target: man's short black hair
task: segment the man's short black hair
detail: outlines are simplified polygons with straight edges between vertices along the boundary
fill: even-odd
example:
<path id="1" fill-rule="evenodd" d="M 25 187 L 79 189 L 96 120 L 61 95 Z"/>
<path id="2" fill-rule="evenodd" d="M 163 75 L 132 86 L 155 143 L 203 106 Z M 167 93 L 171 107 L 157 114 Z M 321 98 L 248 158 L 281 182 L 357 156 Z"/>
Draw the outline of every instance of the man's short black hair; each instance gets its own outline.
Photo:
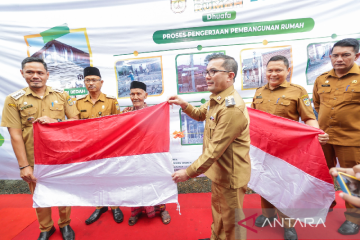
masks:
<path id="1" fill-rule="evenodd" d="M 359 41 L 357 39 L 351 38 L 348 38 L 341 40 L 335 43 L 332 49 L 331 50 L 331 54 L 332 52 L 334 48 L 334 47 L 338 46 L 339 47 L 353 47 L 355 54 L 359 52 Z"/>
<path id="2" fill-rule="evenodd" d="M 22 69 L 24 69 L 26 63 L 35 62 L 37 62 L 42 63 L 46 71 L 47 71 L 47 65 L 43 59 L 35 57 L 29 57 L 25 58 L 22 62 Z"/>
<path id="3" fill-rule="evenodd" d="M 266 67 L 269 63 L 269 62 L 274 61 L 283 61 L 285 66 L 286 66 L 287 70 L 289 67 L 289 63 L 288 59 L 284 56 L 280 55 L 276 55 L 276 56 L 271 57 L 267 64 Z"/>
<path id="4" fill-rule="evenodd" d="M 208 62 L 215 59 L 223 59 L 224 61 L 224 63 L 222 65 L 223 68 L 228 71 L 234 72 L 235 76 L 234 76 L 233 80 L 235 83 L 235 78 L 237 74 L 238 69 L 238 65 L 236 61 L 233 57 L 219 53 L 218 54 L 214 54 L 212 55 L 208 58 Z"/>

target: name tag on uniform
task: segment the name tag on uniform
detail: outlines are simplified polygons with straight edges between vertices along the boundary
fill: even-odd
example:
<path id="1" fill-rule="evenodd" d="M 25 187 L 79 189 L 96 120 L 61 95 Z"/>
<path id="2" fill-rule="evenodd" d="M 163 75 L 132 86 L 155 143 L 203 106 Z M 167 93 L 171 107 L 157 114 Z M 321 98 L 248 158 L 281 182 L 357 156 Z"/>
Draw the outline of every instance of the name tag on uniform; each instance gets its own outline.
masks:
<path id="1" fill-rule="evenodd" d="M 80 110 L 80 112 L 87 112 L 87 110 Z"/>
<path id="2" fill-rule="evenodd" d="M 330 87 L 330 85 L 326 84 L 324 85 L 320 85 L 323 87 Z"/>
<path id="3" fill-rule="evenodd" d="M 262 96 L 256 96 L 256 99 L 262 99 Z"/>
<path id="4" fill-rule="evenodd" d="M 33 107 L 33 105 L 31 104 L 26 106 L 25 106 L 19 109 L 22 110 Z"/>

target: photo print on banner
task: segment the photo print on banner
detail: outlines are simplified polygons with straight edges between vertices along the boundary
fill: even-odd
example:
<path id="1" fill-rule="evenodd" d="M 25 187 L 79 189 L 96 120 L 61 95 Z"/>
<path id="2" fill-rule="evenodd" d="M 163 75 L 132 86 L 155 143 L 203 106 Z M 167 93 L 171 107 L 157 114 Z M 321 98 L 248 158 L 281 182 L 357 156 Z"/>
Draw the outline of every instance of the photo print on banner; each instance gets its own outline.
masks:
<path id="1" fill-rule="evenodd" d="M 289 82 L 291 82 L 292 70 L 292 51 L 291 46 L 280 46 L 278 47 L 258 48 L 246 49 L 242 50 L 240 54 L 241 70 L 242 82 L 242 90 L 246 90 L 255 89 L 259 87 L 263 86 L 267 83 L 266 76 L 266 66 L 271 57 L 278 55 L 284 56 L 288 59 L 290 66 L 290 72 L 286 79 Z"/>
<path id="2" fill-rule="evenodd" d="M 313 85 L 317 77 L 321 75 L 323 73 L 329 71 L 333 68 L 331 62 L 330 56 L 331 54 L 331 50 L 336 41 L 332 42 L 314 43 L 308 45 L 307 50 L 307 56 L 308 56 L 306 72 L 307 82 L 308 85 Z M 360 65 L 360 59 L 356 59 L 356 64 Z"/>
<path id="3" fill-rule="evenodd" d="M 179 111 L 180 119 L 180 126 L 181 132 L 184 131 L 184 136 L 181 140 L 181 145 L 202 145 L 203 143 L 204 132 L 205 126 L 205 121 L 197 121 L 193 119 L 183 112 L 180 107 Z M 200 106 L 195 106 L 198 107 Z"/>
<path id="4" fill-rule="evenodd" d="M 182 94 L 199 93 L 208 92 L 208 88 L 206 82 L 205 76 L 202 75 L 206 70 L 207 65 L 209 61 L 208 60 L 212 55 L 217 54 L 225 54 L 225 51 L 219 51 L 215 52 L 198 53 L 182 54 L 176 56 L 177 83 L 177 90 L 178 94 Z"/>
<path id="5" fill-rule="evenodd" d="M 24 38 L 28 48 L 27 53 L 29 57 L 36 57 L 41 58 L 46 62 L 50 75 L 46 85 L 56 88 L 64 89 L 72 98 L 80 97 L 88 93 L 86 87 L 85 89 L 83 71 L 85 67 L 92 66 L 92 54 L 86 30 L 86 28 L 76 29 L 69 29 L 67 25 L 58 26 L 37 34 L 24 36 Z"/>
<path id="6" fill-rule="evenodd" d="M 158 96 L 162 95 L 164 90 L 162 60 L 162 56 L 152 57 L 140 58 L 132 59 L 120 60 L 115 63 L 115 72 L 117 80 L 118 92 L 118 98 L 130 97 L 130 85 L 132 81 L 138 81 L 142 82 L 146 84 L 147 92 L 149 96 Z"/>

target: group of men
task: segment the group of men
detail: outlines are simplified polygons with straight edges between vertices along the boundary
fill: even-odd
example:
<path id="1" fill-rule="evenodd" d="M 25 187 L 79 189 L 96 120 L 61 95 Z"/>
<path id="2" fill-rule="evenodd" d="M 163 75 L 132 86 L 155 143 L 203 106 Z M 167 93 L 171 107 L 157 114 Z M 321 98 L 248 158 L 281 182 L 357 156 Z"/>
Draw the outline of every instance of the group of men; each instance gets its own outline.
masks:
<path id="1" fill-rule="evenodd" d="M 30 57 L 23 60 L 22 65 L 21 73 L 29 86 L 7 96 L 3 111 L 1 126 L 8 128 L 11 138 L 11 142 L 19 165 L 21 178 L 28 183 L 32 195 L 35 190 L 37 180 L 33 174 L 34 164 L 33 123 L 37 122 L 43 124 L 82 119 L 88 119 L 123 113 L 138 110 L 147 107 L 145 100 L 147 98 L 146 87 L 144 83 L 136 81 L 131 82 L 130 97 L 134 107 L 125 108 L 123 112 L 120 112 L 120 107 L 116 98 L 105 94 L 101 92 L 101 88 L 104 82 L 101 77 L 99 69 L 95 67 L 88 67 L 84 69 L 84 83 L 89 93 L 86 95 L 77 99 L 76 104 L 67 93 L 60 89 L 53 88 L 46 85 L 49 74 L 46 63 L 42 59 Z M 135 207 L 131 208 L 131 216 L 128 222 L 130 226 L 134 225 L 138 220 L 144 210 L 148 217 L 152 218 L 156 216 L 156 212 L 159 212 L 163 223 L 168 225 L 171 219 L 165 204 L 154 206 Z M 47 240 L 56 231 L 51 216 L 51 208 L 36 208 L 36 212 L 41 232 L 38 240 Z M 58 224 L 64 240 L 71 240 L 75 239 L 75 233 L 70 226 L 70 219 L 71 207 L 58 207 L 60 220 L 59 218 Z M 93 223 L 100 218 L 100 216 L 108 210 L 108 206 L 98 206 L 88 219 L 84 222 L 88 225 Z M 124 215 L 118 206 L 111 206 L 112 214 L 115 222 L 120 223 L 124 220 Z"/>
<path id="2" fill-rule="evenodd" d="M 234 58 L 221 54 L 211 55 L 205 73 L 208 90 L 212 93 L 209 101 L 199 107 L 195 107 L 177 96 L 170 96 L 167 102 L 180 106 L 185 113 L 197 121 L 206 121 L 204 133 L 203 152 L 196 161 L 187 168 L 173 173 L 171 178 L 177 183 L 204 174 L 212 180 L 211 197 L 213 221 L 211 228 L 211 240 L 218 240 L 246 239 L 246 229 L 235 223 L 245 217 L 242 209 L 244 197 L 250 177 L 251 163 L 249 152 L 250 147 L 249 116 L 244 101 L 234 88 L 235 77 L 238 71 L 238 65 Z M 355 61 L 359 56 L 359 42 L 355 39 L 345 39 L 335 43 L 331 54 L 332 70 L 321 75 L 315 81 L 313 95 L 314 105 L 319 117 L 319 123 L 315 118 L 309 96 L 303 87 L 287 82 L 286 78 L 290 71 L 288 58 L 279 55 L 272 57 L 267 64 L 266 71 L 267 85 L 257 88 L 251 107 L 272 114 L 297 121 L 301 118 L 307 125 L 322 129 L 325 133 L 318 136 L 329 168 L 335 167 L 337 157 L 341 167 L 346 167 L 337 171 L 346 171 L 360 163 L 359 157 L 360 127 L 357 122 L 360 117 L 360 70 Z M 8 96 L 5 101 L 1 126 L 8 127 L 13 147 L 19 164 L 21 177 L 29 183 L 30 191 L 34 191 L 36 180 L 33 174 L 33 146 L 32 123 L 38 122 L 43 124 L 64 121 L 66 116 L 68 121 L 105 116 L 120 113 L 120 108 L 116 99 L 100 92 L 103 82 L 98 69 L 91 67 L 84 69 L 85 84 L 90 94 L 76 101 L 76 106 L 67 94 L 60 90 L 45 86 L 49 75 L 44 62 L 40 59 L 27 58 L 23 61 L 21 73 L 30 86 Z M 351 203 L 346 203 L 345 221 L 338 230 L 342 235 L 358 234 L 360 221 L 360 209 L 356 208 Z M 147 97 L 145 84 L 135 81 L 131 83 L 130 97 L 134 106 L 126 108 L 123 112 L 139 110 L 147 106 L 144 101 Z M 282 219 L 288 218 L 265 199 L 261 197 L 262 215 L 256 219 L 255 226 L 263 227 L 278 216 Z M 55 230 L 51 217 L 51 208 L 37 208 L 36 212 L 39 220 L 41 233 L 39 239 L 48 239 Z M 162 222 L 167 225 L 170 221 L 170 216 L 163 205 L 133 208 L 129 224 L 134 225 L 144 210 L 150 218 L 154 216 L 156 211 L 161 212 Z M 70 226 L 70 207 L 59 207 L 59 226 L 64 239 L 74 239 L 75 235 Z M 284 239 L 298 239 L 293 222 L 285 220 Z M 97 207 L 94 213 L 86 220 L 86 224 L 90 224 L 98 219 L 102 213 L 107 211 L 109 207 Z M 111 207 L 115 222 L 123 222 L 123 215 L 119 207 Z M 332 168 L 332 174 L 336 176 L 337 170 Z M 334 201 L 328 212 L 336 205 Z"/>
<path id="3" fill-rule="evenodd" d="M 169 103 L 180 105 L 184 112 L 194 119 L 200 121 L 206 120 L 204 133 L 203 154 L 190 166 L 185 170 L 179 170 L 173 174 L 174 182 L 180 182 L 195 177 L 203 173 L 212 180 L 212 207 L 213 219 L 211 240 L 220 239 L 246 239 L 245 229 L 237 229 L 234 219 L 240 219 L 244 216 L 241 210 L 245 192 L 250 176 L 249 139 L 249 119 L 245 104 L 233 86 L 237 71 L 237 63 L 233 58 L 223 55 L 216 55 L 209 59 L 205 75 L 209 91 L 213 93 L 208 102 L 197 108 L 191 105 L 177 96 L 170 97 Z M 357 122 L 360 118 L 360 68 L 355 62 L 360 55 L 359 50 L 359 42 L 355 39 L 343 39 L 335 44 L 332 50 L 331 59 L 333 69 L 320 75 L 315 81 L 313 93 L 313 102 L 318 115 L 319 123 L 316 119 L 307 91 L 301 86 L 287 82 L 286 78 L 290 71 L 289 62 L 286 57 L 278 55 L 271 58 L 267 63 L 266 72 L 267 84 L 257 89 L 251 105 L 252 108 L 296 121 L 302 120 L 309 126 L 322 129 L 325 133 L 318 136 L 319 142 L 322 146 L 328 167 L 332 171 L 332 175 L 336 177 L 337 171 L 348 172 L 355 176 L 353 167 L 360 163 L 360 126 Z M 261 197 L 262 214 L 255 221 L 256 227 L 264 227 L 279 216 L 284 223 L 284 239 L 299 239 L 294 227 L 295 221 L 283 221 L 289 218 L 278 210 L 269 202 Z M 345 221 L 337 231 L 345 236 L 359 233 L 360 217 L 360 210 L 346 201 Z M 340 166 L 347 169 L 334 169 L 337 157 Z M 335 200 L 328 211 L 331 212 L 336 204 Z M 353 202 L 358 202 L 348 196 L 343 199 L 349 199 Z"/>

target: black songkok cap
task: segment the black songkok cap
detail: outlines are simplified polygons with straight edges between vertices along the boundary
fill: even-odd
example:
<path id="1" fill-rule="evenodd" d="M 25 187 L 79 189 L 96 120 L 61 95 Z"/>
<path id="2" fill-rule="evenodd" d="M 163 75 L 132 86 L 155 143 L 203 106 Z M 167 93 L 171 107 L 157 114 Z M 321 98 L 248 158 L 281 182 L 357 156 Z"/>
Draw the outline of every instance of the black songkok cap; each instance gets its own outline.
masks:
<path id="1" fill-rule="evenodd" d="M 99 76 L 101 78 L 100 72 L 98 68 L 94 67 L 86 67 L 84 70 L 84 79 L 87 76 L 92 75 Z"/>
<path id="2" fill-rule="evenodd" d="M 142 89 L 146 92 L 146 84 L 145 84 L 142 82 L 136 81 L 132 81 L 130 86 L 130 90 L 131 89 L 137 88 Z"/>

